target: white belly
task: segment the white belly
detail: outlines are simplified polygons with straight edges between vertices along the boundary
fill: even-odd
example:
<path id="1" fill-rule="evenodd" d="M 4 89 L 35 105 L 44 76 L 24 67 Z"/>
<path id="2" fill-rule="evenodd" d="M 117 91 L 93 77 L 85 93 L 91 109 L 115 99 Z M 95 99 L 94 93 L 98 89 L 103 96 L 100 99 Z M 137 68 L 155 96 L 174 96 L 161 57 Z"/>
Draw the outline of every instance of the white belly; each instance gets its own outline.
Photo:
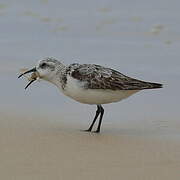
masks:
<path id="1" fill-rule="evenodd" d="M 63 93 L 67 96 L 71 97 L 73 99 L 82 103 L 89 104 L 105 104 L 119 101 L 126 98 L 135 93 L 139 91 L 137 90 L 113 90 L 95 89 L 85 89 L 83 88 L 83 84 L 77 80 L 69 76 L 67 79 L 67 83 L 66 87 L 63 91 Z"/>

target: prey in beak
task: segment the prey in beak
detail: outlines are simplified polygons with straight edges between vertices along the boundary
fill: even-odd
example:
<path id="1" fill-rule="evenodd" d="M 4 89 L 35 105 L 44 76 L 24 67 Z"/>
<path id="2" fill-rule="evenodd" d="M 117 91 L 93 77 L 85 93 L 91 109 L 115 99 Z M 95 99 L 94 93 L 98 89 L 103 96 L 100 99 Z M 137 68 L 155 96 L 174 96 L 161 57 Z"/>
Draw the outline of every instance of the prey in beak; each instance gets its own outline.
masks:
<path id="1" fill-rule="evenodd" d="M 36 68 L 33 68 L 33 69 L 26 71 L 19 75 L 18 78 L 19 78 L 29 73 L 32 73 L 30 77 L 30 78 L 27 79 L 30 81 L 26 86 L 25 89 L 27 89 L 33 82 L 37 80 L 39 76 L 38 75 Z"/>

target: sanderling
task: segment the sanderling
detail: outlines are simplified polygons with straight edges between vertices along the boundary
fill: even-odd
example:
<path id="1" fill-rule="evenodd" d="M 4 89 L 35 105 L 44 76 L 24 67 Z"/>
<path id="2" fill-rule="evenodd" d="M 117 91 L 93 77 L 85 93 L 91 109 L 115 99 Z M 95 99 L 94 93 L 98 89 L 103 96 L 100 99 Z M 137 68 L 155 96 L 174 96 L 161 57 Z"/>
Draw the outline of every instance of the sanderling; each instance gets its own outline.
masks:
<path id="1" fill-rule="evenodd" d="M 148 89 L 161 88 L 162 84 L 147 82 L 135 79 L 127 76 L 115 70 L 98 65 L 94 64 L 81 64 L 75 63 L 68 66 L 63 65 L 62 63 L 57 60 L 53 58 L 47 58 L 43 60 L 40 60 L 34 68 L 23 73 L 19 77 L 19 78 L 24 75 L 28 73 L 32 73 L 29 84 L 25 88 L 25 89 L 33 82 L 39 78 L 50 82 L 57 86 L 63 94 L 79 102 L 87 104 L 97 105 L 96 113 L 92 123 L 89 128 L 85 131 L 91 132 L 94 124 L 100 114 L 97 130 L 93 132 L 99 133 L 100 131 L 104 110 L 101 104 L 106 104 L 120 101 L 124 99 L 141 90 Z"/>

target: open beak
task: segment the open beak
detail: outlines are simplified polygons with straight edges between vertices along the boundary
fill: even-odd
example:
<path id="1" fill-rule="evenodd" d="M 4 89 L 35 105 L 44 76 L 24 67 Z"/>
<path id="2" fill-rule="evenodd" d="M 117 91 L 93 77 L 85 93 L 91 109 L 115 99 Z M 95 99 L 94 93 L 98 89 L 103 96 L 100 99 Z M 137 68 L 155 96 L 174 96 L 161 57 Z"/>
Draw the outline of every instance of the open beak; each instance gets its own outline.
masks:
<path id="1" fill-rule="evenodd" d="M 18 78 L 22 77 L 24 75 L 29 73 L 34 73 L 34 75 L 37 71 L 36 68 L 34 68 L 32 69 L 27 71 L 19 75 Z M 32 74 L 31 78 L 32 77 L 30 82 L 29 82 L 25 88 L 26 90 L 27 88 L 28 87 L 37 79 L 37 76 L 33 76 L 33 74 Z"/>
<path id="2" fill-rule="evenodd" d="M 24 75 L 32 72 L 36 72 L 36 68 L 34 68 L 32 69 L 27 71 L 19 75 L 18 78 L 22 77 Z"/>

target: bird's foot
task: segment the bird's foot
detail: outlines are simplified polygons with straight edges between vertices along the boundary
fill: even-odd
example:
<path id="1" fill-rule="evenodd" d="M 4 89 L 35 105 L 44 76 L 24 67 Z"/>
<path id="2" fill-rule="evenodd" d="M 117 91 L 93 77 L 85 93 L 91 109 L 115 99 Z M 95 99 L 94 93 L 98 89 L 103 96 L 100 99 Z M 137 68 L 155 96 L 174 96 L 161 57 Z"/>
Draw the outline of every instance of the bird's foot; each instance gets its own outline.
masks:
<path id="1" fill-rule="evenodd" d="M 87 132 L 91 132 L 91 129 L 85 129 L 87 130 L 83 130 L 81 131 Z"/>
<path id="2" fill-rule="evenodd" d="M 92 133 L 100 133 L 100 130 L 95 130 L 97 131 L 92 131 Z"/>
<path id="3" fill-rule="evenodd" d="M 92 131 L 92 129 L 85 129 L 87 130 L 82 130 L 80 131 L 87 132 L 96 133 L 100 133 L 100 130 L 98 128 L 96 131 Z"/>

